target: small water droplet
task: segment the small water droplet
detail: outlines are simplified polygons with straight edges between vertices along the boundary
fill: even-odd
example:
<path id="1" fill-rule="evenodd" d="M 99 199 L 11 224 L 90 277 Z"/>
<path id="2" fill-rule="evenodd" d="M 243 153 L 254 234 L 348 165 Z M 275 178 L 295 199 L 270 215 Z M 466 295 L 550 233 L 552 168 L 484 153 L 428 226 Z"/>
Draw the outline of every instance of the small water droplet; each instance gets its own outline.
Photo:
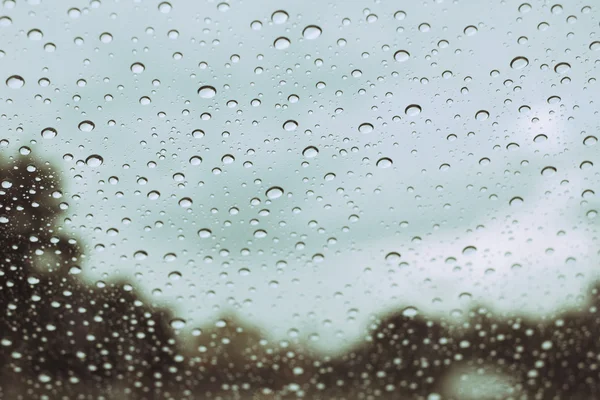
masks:
<path id="1" fill-rule="evenodd" d="M 283 50 L 289 48 L 291 44 L 290 40 L 288 38 L 284 37 L 278 37 L 274 42 L 274 47 L 279 50 Z"/>
<path id="2" fill-rule="evenodd" d="M 183 329 L 186 325 L 186 321 L 183 319 L 179 318 L 175 318 L 170 321 L 170 325 L 173 329 L 177 329 L 178 330 Z"/>
<path id="3" fill-rule="evenodd" d="M 587 136 L 583 141 L 583 144 L 587 146 L 592 146 L 596 144 L 598 140 L 597 137 L 590 135 L 591 136 Z"/>
<path id="4" fill-rule="evenodd" d="M 418 311 L 417 308 L 410 306 L 408 307 L 407 307 L 402 310 L 402 314 L 404 317 L 408 317 L 410 318 L 414 317 L 418 315 Z"/>

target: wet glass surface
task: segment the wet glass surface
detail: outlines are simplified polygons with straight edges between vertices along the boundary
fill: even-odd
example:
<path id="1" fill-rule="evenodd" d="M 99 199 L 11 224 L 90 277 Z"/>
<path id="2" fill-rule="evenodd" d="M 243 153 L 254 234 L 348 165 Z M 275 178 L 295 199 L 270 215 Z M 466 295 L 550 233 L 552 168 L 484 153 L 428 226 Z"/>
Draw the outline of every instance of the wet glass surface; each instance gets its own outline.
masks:
<path id="1" fill-rule="evenodd" d="M 591 1 L 548 2 L 445 0 L 415 2 L 373 1 L 83 1 L 3 0 L 0 13 L 0 398 L 13 399 L 466 399 L 600 399 L 599 292 L 599 126 L 600 6 Z"/>

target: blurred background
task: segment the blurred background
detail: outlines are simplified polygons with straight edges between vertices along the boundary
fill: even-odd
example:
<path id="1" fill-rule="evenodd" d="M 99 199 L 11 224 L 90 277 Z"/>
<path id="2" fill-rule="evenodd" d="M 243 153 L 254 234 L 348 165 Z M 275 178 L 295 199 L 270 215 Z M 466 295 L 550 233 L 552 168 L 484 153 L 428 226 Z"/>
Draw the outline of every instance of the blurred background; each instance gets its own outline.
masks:
<path id="1" fill-rule="evenodd" d="M 0 126 L 2 265 L 1 396 L 8 398 L 141 398 L 478 399 L 497 398 L 596 399 L 598 350 L 595 341 L 598 267 L 598 167 L 596 77 L 600 60 L 600 12 L 591 2 L 433 1 L 405 4 L 387 1 L 306 2 L 15 1 L 4 0 L 0 15 Z"/>

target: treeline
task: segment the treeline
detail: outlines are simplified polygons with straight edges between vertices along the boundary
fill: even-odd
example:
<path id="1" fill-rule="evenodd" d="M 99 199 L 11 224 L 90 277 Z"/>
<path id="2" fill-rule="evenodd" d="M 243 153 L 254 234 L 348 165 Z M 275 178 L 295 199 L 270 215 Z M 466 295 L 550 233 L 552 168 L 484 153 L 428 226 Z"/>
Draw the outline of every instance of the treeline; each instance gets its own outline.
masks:
<path id="1" fill-rule="evenodd" d="M 174 317 L 168 310 L 148 305 L 127 282 L 100 282 L 92 286 L 79 278 L 82 250 L 76 239 L 65 234 L 58 220 L 63 217 L 60 178 L 52 166 L 29 157 L 4 160 L 0 168 L 0 399 L 293 399 L 297 398 L 330 400 L 413 399 L 433 400 L 468 398 L 456 392 L 449 381 L 454 371 L 469 370 L 510 377 L 512 392 L 490 393 L 478 398 L 551 399 L 600 399 L 599 370 L 600 361 L 599 286 L 591 288 L 592 304 L 581 310 L 539 322 L 496 316 L 480 307 L 474 307 L 463 324 L 427 320 L 421 315 L 405 315 L 399 312 L 374 322 L 365 341 L 352 350 L 335 358 L 317 355 L 302 347 L 268 340 L 267 334 L 229 318 L 208 324 L 191 343 L 181 339 L 170 324 Z"/>

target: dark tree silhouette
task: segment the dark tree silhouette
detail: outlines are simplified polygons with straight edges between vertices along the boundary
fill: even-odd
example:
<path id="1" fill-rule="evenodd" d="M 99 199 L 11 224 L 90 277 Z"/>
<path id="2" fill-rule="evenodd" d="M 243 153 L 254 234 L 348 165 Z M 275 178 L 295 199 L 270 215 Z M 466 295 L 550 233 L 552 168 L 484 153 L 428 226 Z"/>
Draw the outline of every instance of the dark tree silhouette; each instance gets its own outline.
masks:
<path id="1" fill-rule="evenodd" d="M 473 308 L 462 323 L 429 320 L 422 315 L 410 316 L 398 312 L 374 321 L 364 342 L 336 358 L 318 356 L 299 344 L 271 341 L 267 334 L 230 316 L 207 325 L 194 341 L 183 342 L 169 324 L 173 317 L 167 310 L 148 305 L 126 281 L 91 284 L 79 280 L 82 247 L 76 238 L 67 236 L 58 221 L 61 215 L 60 179 L 50 165 L 28 157 L 18 157 L 0 164 L 0 308 L 0 399 L 223 399 L 276 400 L 297 398 L 334 400 L 416 399 L 425 400 L 466 398 L 448 385 L 457 371 L 476 370 L 508 376 L 512 379 L 513 399 L 600 399 L 600 316 L 600 284 L 591 287 L 592 303 L 580 309 L 536 322 L 514 316 L 497 316 L 479 306 Z M 483 388 L 490 398 L 509 398 L 507 393 L 493 393 Z"/>

